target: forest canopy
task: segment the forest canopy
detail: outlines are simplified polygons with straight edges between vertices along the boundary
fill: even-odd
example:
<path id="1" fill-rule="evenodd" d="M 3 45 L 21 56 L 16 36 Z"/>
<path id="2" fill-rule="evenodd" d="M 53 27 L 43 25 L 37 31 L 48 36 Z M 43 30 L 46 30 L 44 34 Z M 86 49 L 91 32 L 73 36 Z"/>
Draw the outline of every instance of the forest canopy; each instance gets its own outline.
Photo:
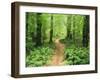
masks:
<path id="1" fill-rule="evenodd" d="M 89 64 L 89 15 L 70 14 L 58 14 L 46 13 L 42 13 L 26 12 L 26 46 L 26 66 L 42 66 L 48 64 L 50 62 L 51 58 L 52 57 L 55 50 L 55 43 L 57 39 L 59 43 L 59 45 L 58 46 L 62 44 L 64 44 L 64 61 L 63 59 L 64 64 L 68 65 L 81 64 Z M 84 56 L 81 56 L 82 55 Z"/>

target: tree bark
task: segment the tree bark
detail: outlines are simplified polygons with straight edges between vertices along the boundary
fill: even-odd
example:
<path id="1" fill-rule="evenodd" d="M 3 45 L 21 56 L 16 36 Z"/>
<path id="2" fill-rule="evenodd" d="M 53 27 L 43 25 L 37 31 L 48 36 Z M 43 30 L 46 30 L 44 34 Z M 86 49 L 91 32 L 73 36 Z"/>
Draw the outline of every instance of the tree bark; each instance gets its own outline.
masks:
<path id="1" fill-rule="evenodd" d="M 50 34 L 50 38 L 49 43 L 52 43 L 53 42 L 52 37 L 53 39 L 53 14 L 51 14 L 51 25 Z"/>
<path id="2" fill-rule="evenodd" d="M 40 17 L 41 17 L 41 13 L 37 13 L 37 26 L 36 33 L 37 31 L 36 36 L 36 46 L 41 46 L 42 44 L 42 36 L 41 31 L 42 33 L 41 28 L 42 30 L 42 25 Z"/>
<path id="3" fill-rule="evenodd" d="M 89 37 L 89 16 L 87 14 L 84 19 L 83 34 L 83 38 L 82 43 L 83 43 L 83 47 L 88 47 Z"/>
<path id="4" fill-rule="evenodd" d="M 70 39 L 72 39 L 71 26 L 71 20 L 72 16 L 70 15 L 69 14 L 67 21 L 67 37 L 65 38 Z"/>

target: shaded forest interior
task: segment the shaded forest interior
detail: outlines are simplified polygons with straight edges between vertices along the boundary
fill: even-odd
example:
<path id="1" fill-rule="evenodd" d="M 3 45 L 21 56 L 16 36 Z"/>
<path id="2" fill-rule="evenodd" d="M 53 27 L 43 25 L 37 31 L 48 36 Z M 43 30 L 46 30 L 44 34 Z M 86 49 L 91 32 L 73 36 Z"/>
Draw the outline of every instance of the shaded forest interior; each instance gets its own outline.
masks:
<path id="1" fill-rule="evenodd" d="M 62 60 L 59 62 L 63 65 L 76 65 L 85 64 L 89 64 L 89 15 L 85 15 L 69 14 L 58 14 L 42 13 L 26 12 L 26 47 L 26 66 L 29 67 L 35 67 L 39 66 L 52 65 L 50 64 L 55 65 L 55 63 L 53 64 L 52 59 L 56 57 L 56 60 Z M 60 51 L 62 52 L 59 54 L 64 54 L 59 57 L 58 55 Z M 59 52 L 57 52 L 58 50 Z"/>

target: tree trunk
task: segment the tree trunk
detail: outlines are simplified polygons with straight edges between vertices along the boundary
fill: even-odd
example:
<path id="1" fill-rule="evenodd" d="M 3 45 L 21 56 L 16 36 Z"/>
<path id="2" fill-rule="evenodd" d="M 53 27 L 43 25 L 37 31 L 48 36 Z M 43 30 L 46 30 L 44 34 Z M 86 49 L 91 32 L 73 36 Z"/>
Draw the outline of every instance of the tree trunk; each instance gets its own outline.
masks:
<path id="1" fill-rule="evenodd" d="M 53 42 L 52 37 L 53 39 L 53 14 L 51 14 L 51 25 L 50 34 L 50 38 L 49 43 L 52 43 Z"/>
<path id="2" fill-rule="evenodd" d="M 75 27 L 77 26 L 75 24 L 76 18 L 74 14 L 73 19 L 73 40 L 75 44 Z"/>
<path id="3" fill-rule="evenodd" d="M 41 34 L 42 30 L 41 32 L 42 25 L 40 17 L 41 17 L 41 13 L 37 13 L 37 26 L 36 33 L 37 31 L 36 36 L 36 46 L 41 46 L 42 44 L 42 36 Z"/>
<path id="4" fill-rule="evenodd" d="M 71 20 L 72 16 L 70 14 L 67 19 L 67 37 L 65 38 L 70 39 L 72 39 L 71 26 Z"/>
<path id="5" fill-rule="evenodd" d="M 83 42 L 83 47 L 88 47 L 89 37 L 89 16 L 87 14 L 84 18 L 84 22 L 83 31 L 83 37 L 82 44 Z"/>
<path id="6" fill-rule="evenodd" d="M 28 32 L 28 24 L 29 26 L 28 22 L 29 18 L 27 17 L 29 17 L 29 13 L 26 13 L 26 43 L 28 40 L 28 35 L 29 37 Z M 28 47 L 26 45 L 26 52 L 29 52 L 30 51 Z"/>

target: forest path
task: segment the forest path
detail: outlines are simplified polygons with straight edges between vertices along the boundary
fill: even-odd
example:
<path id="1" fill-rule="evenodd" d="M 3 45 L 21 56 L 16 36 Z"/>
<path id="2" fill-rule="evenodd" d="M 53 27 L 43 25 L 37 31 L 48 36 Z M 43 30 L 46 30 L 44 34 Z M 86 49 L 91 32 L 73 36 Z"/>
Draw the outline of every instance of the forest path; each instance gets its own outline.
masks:
<path id="1" fill-rule="evenodd" d="M 56 39 L 54 42 L 55 46 L 54 53 L 51 59 L 50 65 L 53 66 L 57 66 L 60 65 L 58 66 L 63 65 L 64 55 L 64 51 L 65 45 L 62 43 L 61 43 L 59 39 Z"/>

